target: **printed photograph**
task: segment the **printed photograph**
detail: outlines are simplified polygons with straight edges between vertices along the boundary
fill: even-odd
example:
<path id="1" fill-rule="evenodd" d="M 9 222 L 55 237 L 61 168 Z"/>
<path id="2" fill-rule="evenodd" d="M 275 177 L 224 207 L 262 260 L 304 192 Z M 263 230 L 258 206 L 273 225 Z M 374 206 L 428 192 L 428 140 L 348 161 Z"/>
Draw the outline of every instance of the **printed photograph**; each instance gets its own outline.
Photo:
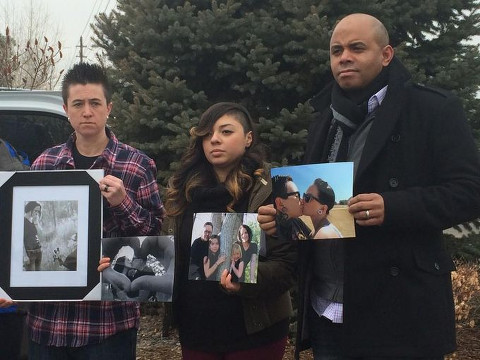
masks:
<path id="1" fill-rule="evenodd" d="M 23 271 L 77 271 L 77 265 L 78 202 L 73 200 L 71 201 L 29 201 L 25 202 L 23 245 L 24 245 Z"/>
<path id="2" fill-rule="evenodd" d="M 4 172 L 0 179 L 0 222 L 0 227 L 5 240 L 0 263 L 0 287 L 5 296 L 17 301 L 56 300 L 100 300 L 100 275 L 97 270 L 100 248 L 102 209 L 102 199 L 97 181 L 103 174 L 102 170 L 73 171 Z"/>
<path id="3" fill-rule="evenodd" d="M 274 204 L 277 213 L 276 220 L 278 233 L 293 240 L 349 238 L 355 237 L 354 219 L 348 211 L 347 203 L 353 192 L 353 162 L 340 162 L 338 163 L 331 163 L 291 166 L 275 168 L 271 169 Z"/>
<path id="4" fill-rule="evenodd" d="M 10 279 L 11 286 L 18 287 L 74 286 L 81 287 L 87 286 L 88 280 L 89 258 L 89 233 L 88 229 L 89 221 L 88 217 L 89 211 L 88 201 L 89 197 L 89 186 L 18 186 L 13 189 L 11 252 Z M 14 239 L 23 239 L 18 242 Z"/>
<path id="5" fill-rule="evenodd" d="M 222 273 L 226 269 L 231 274 L 233 282 L 257 283 L 258 255 L 264 251 L 264 236 L 257 222 L 257 214 L 253 213 L 195 213 L 194 217 L 190 257 L 189 274 L 189 280 L 202 280 L 219 281 Z"/>
<path id="6" fill-rule="evenodd" d="M 146 236 L 144 237 L 132 237 L 106 238 L 102 239 L 102 255 L 111 258 L 111 266 L 102 272 L 102 300 L 157 302 L 170 302 L 172 298 L 174 277 L 175 253 L 173 236 Z"/>

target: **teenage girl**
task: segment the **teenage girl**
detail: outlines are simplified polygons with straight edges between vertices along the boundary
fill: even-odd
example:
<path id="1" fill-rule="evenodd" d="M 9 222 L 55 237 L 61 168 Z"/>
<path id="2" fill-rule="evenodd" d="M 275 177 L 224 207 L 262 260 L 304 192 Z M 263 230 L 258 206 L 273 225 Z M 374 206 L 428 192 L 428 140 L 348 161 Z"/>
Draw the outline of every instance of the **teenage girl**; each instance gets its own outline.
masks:
<path id="1" fill-rule="evenodd" d="M 296 254 L 292 242 L 266 237 L 266 255 L 259 257 L 257 284 L 232 283 L 232 276 L 226 268 L 221 275 L 220 283 L 212 281 L 188 281 L 188 269 L 190 254 L 190 244 L 194 212 L 256 212 L 260 205 L 271 203 L 271 177 L 268 165 L 264 163 L 264 157 L 249 113 L 243 106 L 233 103 L 217 103 L 207 109 L 200 119 L 198 126 L 191 129 L 191 141 L 180 162 L 180 168 L 170 179 L 167 188 L 165 205 L 170 219 L 163 230 L 175 234 L 176 256 L 176 269 L 173 308 L 176 321 L 178 325 L 183 359 L 248 359 L 252 360 L 261 359 L 282 360 L 287 339 L 291 306 L 289 290 L 294 285 Z"/>

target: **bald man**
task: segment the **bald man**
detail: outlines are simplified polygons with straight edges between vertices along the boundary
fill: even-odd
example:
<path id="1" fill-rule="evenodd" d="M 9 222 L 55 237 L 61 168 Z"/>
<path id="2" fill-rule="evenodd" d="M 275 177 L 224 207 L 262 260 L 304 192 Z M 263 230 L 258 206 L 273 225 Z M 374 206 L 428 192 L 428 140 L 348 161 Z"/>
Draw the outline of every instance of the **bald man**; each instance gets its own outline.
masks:
<path id="1" fill-rule="evenodd" d="M 443 244 L 442 230 L 480 216 L 480 161 L 459 100 L 448 92 L 414 84 L 407 70 L 395 56 L 385 26 L 377 19 L 367 14 L 350 14 L 337 23 L 331 36 L 330 47 L 331 70 L 335 80 L 310 100 L 315 112 L 307 143 L 305 163 L 354 161 L 354 196 L 348 202 L 349 210 L 356 220 L 356 239 L 299 242 L 299 317 L 296 353 L 312 345 L 315 359 L 405 359 L 443 359 L 444 355 L 455 350 L 455 332 L 454 309 L 450 274 L 454 265 Z M 258 210 L 263 230 L 273 233 L 272 208 L 264 207 Z"/>

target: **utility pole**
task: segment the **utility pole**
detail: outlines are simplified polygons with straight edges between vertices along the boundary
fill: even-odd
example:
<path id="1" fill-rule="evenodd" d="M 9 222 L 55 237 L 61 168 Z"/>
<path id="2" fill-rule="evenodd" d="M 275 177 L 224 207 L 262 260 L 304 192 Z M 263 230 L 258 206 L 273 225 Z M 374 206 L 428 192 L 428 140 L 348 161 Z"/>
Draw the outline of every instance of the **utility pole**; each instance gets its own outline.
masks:
<path id="1" fill-rule="evenodd" d="M 83 42 L 83 36 L 81 36 L 80 39 L 80 45 L 76 47 L 79 47 L 80 49 L 80 53 L 78 57 L 80 58 L 80 63 L 83 63 L 83 57 L 84 59 L 83 50 L 84 47 Z"/>

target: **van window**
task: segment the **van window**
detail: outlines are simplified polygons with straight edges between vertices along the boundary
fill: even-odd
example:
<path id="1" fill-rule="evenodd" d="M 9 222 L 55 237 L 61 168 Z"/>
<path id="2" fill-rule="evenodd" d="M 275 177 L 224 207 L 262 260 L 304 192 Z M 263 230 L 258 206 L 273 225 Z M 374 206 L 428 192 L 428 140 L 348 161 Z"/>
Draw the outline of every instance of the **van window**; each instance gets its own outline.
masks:
<path id="1" fill-rule="evenodd" d="M 28 112 L 5 110 L 0 112 L 0 137 L 11 143 L 17 150 L 25 152 L 28 156 L 31 163 L 46 149 L 58 144 L 64 143 L 73 131 L 66 117 L 48 113 Z"/>

